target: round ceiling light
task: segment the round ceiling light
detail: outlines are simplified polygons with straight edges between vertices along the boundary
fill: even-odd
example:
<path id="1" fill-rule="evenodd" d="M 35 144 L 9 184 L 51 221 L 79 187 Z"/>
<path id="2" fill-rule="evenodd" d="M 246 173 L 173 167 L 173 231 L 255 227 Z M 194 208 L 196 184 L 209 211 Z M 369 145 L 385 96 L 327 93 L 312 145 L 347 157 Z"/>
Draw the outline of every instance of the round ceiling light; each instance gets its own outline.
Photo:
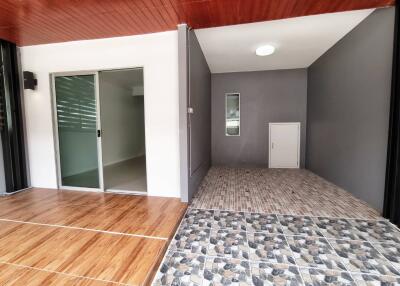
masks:
<path id="1" fill-rule="evenodd" d="M 256 55 L 259 56 L 267 56 L 273 54 L 275 51 L 275 47 L 271 45 L 263 45 L 265 46 L 261 46 L 256 49 Z"/>

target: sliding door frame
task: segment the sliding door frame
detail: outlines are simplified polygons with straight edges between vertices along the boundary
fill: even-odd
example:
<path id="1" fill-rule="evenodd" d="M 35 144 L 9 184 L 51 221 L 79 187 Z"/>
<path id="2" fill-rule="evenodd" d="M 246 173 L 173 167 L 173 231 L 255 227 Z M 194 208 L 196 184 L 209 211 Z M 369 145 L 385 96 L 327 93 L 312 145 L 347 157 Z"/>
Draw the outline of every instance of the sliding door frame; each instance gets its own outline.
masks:
<path id="1" fill-rule="evenodd" d="M 136 70 L 141 69 L 143 73 L 143 77 L 144 107 L 144 119 L 145 141 L 145 154 L 146 176 L 146 191 L 133 191 L 129 190 L 111 189 L 106 189 L 104 183 L 104 166 L 102 161 L 103 190 L 104 192 L 120 194 L 148 196 L 148 179 L 147 148 L 148 144 L 147 143 L 147 138 L 146 133 L 147 135 L 146 121 L 147 123 L 146 116 L 147 112 L 146 111 L 146 95 L 145 72 L 145 66 L 136 66 L 134 67 L 129 67 L 113 68 L 97 70 L 96 71 L 98 75 L 98 94 L 99 98 L 98 102 L 99 108 L 98 110 L 100 115 L 101 108 L 100 93 L 99 73 L 104 72 L 123 71 Z M 103 154 L 103 150 L 100 150 L 101 154 Z"/>
<path id="2" fill-rule="evenodd" d="M 102 155 L 102 148 L 101 123 L 100 110 L 99 87 L 99 75 L 98 71 L 76 71 L 72 72 L 57 72 L 51 74 L 51 97 L 52 105 L 53 125 L 56 163 L 57 175 L 57 184 L 59 189 L 74 190 L 80 191 L 99 192 L 104 192 L 103 162 Z M 100 137 L 96 134 L 97 137 L 97 154 L 98 162 L 99 188 L 76 187 L 72 186 L 66 186 L 62 184 L 60 151 L 58 126 L 57 105 L 56 99 L 55 78 L 63 76 L 83 76 L 86 75 L 93 75 L 95 83 L 96 114 L 96 133 L 100 130 Z"/>

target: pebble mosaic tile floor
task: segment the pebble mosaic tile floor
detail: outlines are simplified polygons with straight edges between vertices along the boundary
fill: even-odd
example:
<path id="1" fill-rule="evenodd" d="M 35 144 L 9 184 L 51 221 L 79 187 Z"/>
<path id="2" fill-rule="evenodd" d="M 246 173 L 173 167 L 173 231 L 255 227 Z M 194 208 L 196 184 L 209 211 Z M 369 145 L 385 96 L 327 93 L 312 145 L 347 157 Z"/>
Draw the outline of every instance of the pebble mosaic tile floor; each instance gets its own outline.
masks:
<path id="1" fill-rule="evenodd" d="M 323 286 L 360 285 L 370 286 L 381 285 L 389 286 L 400 285 L 400 230 L 385 220 L 352 219 L 240 212 L 189 208 L 169 247 L 165 257 L 153 282 L 154 286 L 170 285 L 183 286 L 212 285 L 235 285 L 239 286 L 252 285 L 260 286 L 267 285 L 286 285 L 290 286 L 303 285 Z"/>
<path id="2" fill-rule="evenodd" d="M 379 216 L 378 212 L 342 189 L 306 170 L 260 169 L 243 169 L 212 167 L 202 184 L 173 239 L 153 283 L 154 286 L 172 285 L 176 286 L 221 285 L 245 286 L 250 285 L 262 286 L 266 285 L 291 286 L 303 285 L 312 286 L 341 286 L 350 285 L 373 286 L 391 286 L 400 285 L 400 230 Z"/>

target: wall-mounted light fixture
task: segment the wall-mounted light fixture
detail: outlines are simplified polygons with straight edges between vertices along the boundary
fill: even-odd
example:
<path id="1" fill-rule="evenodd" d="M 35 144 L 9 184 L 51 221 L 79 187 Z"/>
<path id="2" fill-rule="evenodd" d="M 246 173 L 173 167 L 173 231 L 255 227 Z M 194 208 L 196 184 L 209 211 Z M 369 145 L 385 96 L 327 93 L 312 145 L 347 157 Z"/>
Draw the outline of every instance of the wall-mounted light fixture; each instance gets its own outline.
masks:
<path id="1" fill-rule="evenodd" d="M 33 73 L 28 71 L 24 71 L 23 73 L 24 81 L 24 89 L 29 89 L 34 90 L 37 85 L 37 78 L 36 80 Z"/>

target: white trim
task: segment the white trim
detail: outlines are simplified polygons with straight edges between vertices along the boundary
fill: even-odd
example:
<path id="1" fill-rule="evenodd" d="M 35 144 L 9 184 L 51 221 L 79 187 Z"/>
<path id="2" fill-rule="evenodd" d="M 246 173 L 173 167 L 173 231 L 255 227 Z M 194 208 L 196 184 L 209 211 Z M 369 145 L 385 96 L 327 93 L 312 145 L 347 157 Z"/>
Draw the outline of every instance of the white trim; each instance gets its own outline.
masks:
<path id="1" fill-rule="evenodd" d="M 229 93 L 225 93 L 225 127 L 224 125 L 225 132 L 225 136 L 232 137 L 236 137 L 240 136 L 241 132 L 241 94 L 238 92 L 233 92 Z M 227 132 L 227 127 L 226 129 L 227 123 L 227 101 L 228 95 L 238 95 L 239 99 L 239 107 L 238 105 L 239 111 L 239 134 L 237 135 L 229 135 Z"/>
<path id="2" fill-rule="evenodd" d="M 146 89 L 145 72 L 147 69 L 143 66 L 132 67 L 113 69 L 106 69 L 98 70 L 98 73 L 103 72 L 123 71 L 136 70 L 141 69 L 143 74 L 143 85 L 144 117 L 144 123 L 145 143 L 144 154 L 130 158 L 122 160 L 118 162 L 105 164 L 102 163 L 101 168 L 103 173 L 104 168 L 110 165 L 116 164 L 121 162 L 143 156 L 145 157 L 146 175 L 146 186 L 148 186 L 148 178 L 147 173 L 148 175 L 147 153 L 147 149 L 148 143 L 147 145 L 146 126 L 146 105 L 147 107 L 146 100 Z M 129 194 L 131 195 L 135 194 L 142 195 L 148 195 L 147 189 L 145 192 L 130 191 L 114 189 L 105 189 L 105 187 L 103 184 L 103 191 L 106 192 L 125 194 Z M 101 107 L 100 97 L 99 98 L 99 103 Z M 103 151 L 101 148 L 101 154 Z M 100 94 L 100 87 L 99 92 Z M 103 177 L 104 180 L 104 174 Z"/>
<path id="3" fill-rule="evenodd" d="M 101 112 L 100 97 L 100 93 L 99 88 L 100 90 L 99 81 L 99 74 L 98 70 L 95 74 L 95 86 L 96 108 L 96 130 L 97 148 L 98 166 L 99 182 L 100 190 L 104 192 L 104 179 L 103 168 L 102 143 L 102 138 L 101 117 Z M 100 129 L 100 137 L 98 136 L 97 131 L 98 133 Z"/>
<path id="4" fill-rule="evenodd" d="M 132 191 L 128 190 L 112 189 L 106 189 L 105 192 L 108 193 L 116 194 L 129 195 L 135 195 L 148 196 L 147 191 Z"/>
<path id="5" fill-rule="evenodd" d="M 54 273 L 70 277 L 88 280 L 95 281 L 99 281 L 113 284 L 120 285 L 131 285 L 118 282 L 110 281 L 111 280 L 106 280 L 95 278 L 84 276 L 77 275 L 63 272 L 56 271 L 45 269 L 35 267 L 24 265 L 13 263 L 8 262 L 1 260 L 0 259 L 0 264 L 10 265 L 11 266 L 29 269 L 34 270 L 36 270 L 40 272 Z"/>
<path id="6" fill-rule="evenodd" d="M 96 232 L 107 234 L 118 235 L 134 237 L 147 238 L 161 240 L 168 240 L 168 238 L 164 237 L 151 236 L 138 234 L 123 233 L 119 232 L 109 231 L 96 229 L 68 226 L 53 224 L 49 224 L 33 222 L 22 221 L 9 219 L 0 218 L 0 221 L 17 223 L 35 225 L 51 227 L 63 228 L 68 229 L 79 230 L 83 230 L 87 231 Z"/>
<path id="7" fill-rule="evenodd" d="M 63 191 L 63 190 L 72 191 L 76 191 L 91 192 L 95 192 L 102 193 L 103 191 L 99 188 L 90 188 L 82 187 L 64 186 L 60 185 L 58 188 L 58 190 Z"/>
<path id="8" fill-rule="evenodd" d="M 279 168 L 292 169 L 296 169 L 300 167 L 300 149 L 301 123 L 299 122 L 270 122 L 269 125 L 269 130 L 268 137 L 269 135 L 268 142 L 269 140 L 268 159 L 268 167 L 271 168 Z M 297 165 L 293 167 L 281 166 L 272 166 L 271 161 L 272 148 L 271 133 L 271 126 L 273 126 L 274 125 L 297 125 L 298 129 L 297 148 Z"/>
<path id="9" fill-rule="evenodd" d="M 396 226 L 394 224 L 389 221 L 389 220 L 382 217 L 376 219 L 368 218 L 343 217 L 339 217 L 324 215 L 301 214 L 285 213 L 270 212 L 256 211 L 249 211 L 243 210 L 239 211 L 232 208 L 210 208 L 196 207 L 188 206 L 188 209 L 197 209 L 201 210 L 218 211 L 222 211 L 241 212 L 247 214 L 257 214 L 274 215 L 289 216 L 308 217 L 315 218 L 322 217 L 327 218 L 338 219 L 342 218 L 343 219 L 357 220 L 374 221 L 384 221 L 388 222 L 392 224 L 392 226 Z"/>
<path id="10" fill-rule="evenodd" d="M 0 197 L 12 196 L 13 195 L 23 192 L 28 191 L 35 188 L 31 187 L 28 187 L 26 188 L 15 191 L 11 193 L 0 193 Z"/>

